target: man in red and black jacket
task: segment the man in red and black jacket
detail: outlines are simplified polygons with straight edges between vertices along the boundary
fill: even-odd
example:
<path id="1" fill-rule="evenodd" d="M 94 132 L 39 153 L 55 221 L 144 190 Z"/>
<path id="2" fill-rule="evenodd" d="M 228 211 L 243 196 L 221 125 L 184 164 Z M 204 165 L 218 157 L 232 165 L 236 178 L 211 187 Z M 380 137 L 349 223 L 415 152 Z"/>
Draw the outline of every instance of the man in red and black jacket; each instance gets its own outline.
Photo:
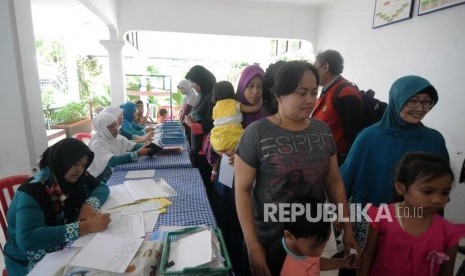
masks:
<path id="1" fill-rule="evenodd" d="M 362 97 L 356 86 L 352 85 L 344 78 L 340 75 L 343 71 L 343 59 L 339 52 L 332 50 L 327 50 L 318 54 L 314 65 L 318 70 L 323 88 L 319 98 L 316 103 L 312 117 L 323 121 L 329 125 L 335 140 L 337 147 L 337 154 L 339 166 L 343 163 L 356 136 L 363 127 Z M 343 87 L 337 95 L 337 106 L 335 102 L 334 94 L 339 86 Z"/>

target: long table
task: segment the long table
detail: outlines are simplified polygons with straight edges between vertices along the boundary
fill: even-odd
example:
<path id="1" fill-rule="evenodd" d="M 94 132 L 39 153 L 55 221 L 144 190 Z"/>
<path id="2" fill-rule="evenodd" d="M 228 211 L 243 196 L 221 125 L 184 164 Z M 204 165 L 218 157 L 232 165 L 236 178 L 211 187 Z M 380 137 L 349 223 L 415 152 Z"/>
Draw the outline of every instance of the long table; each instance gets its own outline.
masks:
<path id="1" fill-rule="evenodd" d="M 149 169 L 155 169 L 178 168 L 192 168 L 192 166 L 189 157 L 189 153 L 188 148 L 182 147 L 182 152 L 170 152 L 164 153 L 163 151 L 151 157 L 145 156 L 140 156 L 136 162 L 119 165 L 114 168 L 114 171 L 142 170 Z"/>
<path id="2" fill-rule="evenodd" d="M 216 228 L 217 224 L 208 200 L 203 182 L 198 169 L 190 168 L 176 168 L 172 169 L 166 168 L 164 169 L 155 169 L 154 179 L 162 178 L 177 191 L 178 195 L 168 199 L 174 202 L 168 207 L 168 211 L 160 216 L 155 226 L 154 231 L 158 230 L 160 225 L 186 226 L 205 225 Z M 107 183 L 108 186 L 122 184 L 128 171 L 114 171 Z"/>

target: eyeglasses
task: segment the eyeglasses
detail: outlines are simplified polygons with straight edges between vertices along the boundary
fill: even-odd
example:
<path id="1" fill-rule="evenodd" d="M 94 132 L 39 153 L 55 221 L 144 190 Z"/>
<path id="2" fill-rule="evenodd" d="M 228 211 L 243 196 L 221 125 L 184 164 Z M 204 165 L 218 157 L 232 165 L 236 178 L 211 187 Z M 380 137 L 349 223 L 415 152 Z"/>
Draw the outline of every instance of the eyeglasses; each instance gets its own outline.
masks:
<path id="1" fill-rule="evenodd" d="M 432 100 L 425 100 L 413 99 L 409 99 L 407 102 L 407 106 L 411 108 L 416 108 L 420 106 L 420 104 L 423 108 L 428 109 L 432 108 L 433 104 L 434 106 L 434 101 Z"/>

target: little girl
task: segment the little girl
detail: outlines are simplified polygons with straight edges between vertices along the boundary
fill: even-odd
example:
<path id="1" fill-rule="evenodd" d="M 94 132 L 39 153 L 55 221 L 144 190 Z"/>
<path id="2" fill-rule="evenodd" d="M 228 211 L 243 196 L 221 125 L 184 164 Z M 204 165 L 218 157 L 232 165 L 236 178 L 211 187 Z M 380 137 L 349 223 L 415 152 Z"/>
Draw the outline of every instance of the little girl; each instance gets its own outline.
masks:
<path id="1" fill-rule="evenodd" d="M 368 229 L 365 247 L 362 254 L 362 264 L 358 275 L 375 275 L 379 276 L 388 275 L 453 275 L 455 260 L 459 239 L 465 235 L 465 225 L 455 225 L 450 223 L 436 213 L 443 209 L 448 201 L 450 192 L 454 178 L 453 173 L 448 163 L 440 157 L 432 154 L 420 152 L 413 152 L 405 155 L 398 164 L 395 177 L 395 189 L 403 201 L 386 206 L 372 207 L 367 211 L 371 221 Z"/>
<path id="2" fill-rule="evenodd" d="M 253 113 L 258 111 L 262 105 L 262 101 L 255 105 L 249 106 L 244 105 L 235 100 L 235 94 L 233 85 L 227 81 L 220 81 L 214 85 L 213 90 L 212 100 L 215 104 L 212 117 L 214 120 L 214 125 L 210 135 L 210 141 L 213 148 L 220 155 L 224 153 L 228 156 L 232 156 L 239 139 L 244 131 L 241 124 L 242 120 L 242 112 L 247 113 Z M 213 182 L 216 178 L 217 171 L 221 160 L 219 157 L 213 166 L 212 177 Z"/>

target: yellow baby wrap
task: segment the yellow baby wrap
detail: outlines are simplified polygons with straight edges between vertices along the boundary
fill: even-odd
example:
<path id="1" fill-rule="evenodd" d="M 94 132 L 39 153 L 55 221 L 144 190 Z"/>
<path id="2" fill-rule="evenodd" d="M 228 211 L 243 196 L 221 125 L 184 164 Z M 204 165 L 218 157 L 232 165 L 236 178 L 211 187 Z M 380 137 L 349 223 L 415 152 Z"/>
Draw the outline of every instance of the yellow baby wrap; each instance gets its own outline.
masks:
<path id="1" fill-rule="evenodd" d="M 215 151 L 219 152 L 223 152 L 231 149 L 235 149 L 238 141 L 244 131 L 241 124 L 242 116 L 240 110 L 240 106 L 235 100 L 231 99 L 218 101 L 213 109 L 213 113 L 212 116 L 215 121 L 215 127 L 211 130 L 210 141 Z M 218 124 L 219 120 L 223 123 Z"/>

